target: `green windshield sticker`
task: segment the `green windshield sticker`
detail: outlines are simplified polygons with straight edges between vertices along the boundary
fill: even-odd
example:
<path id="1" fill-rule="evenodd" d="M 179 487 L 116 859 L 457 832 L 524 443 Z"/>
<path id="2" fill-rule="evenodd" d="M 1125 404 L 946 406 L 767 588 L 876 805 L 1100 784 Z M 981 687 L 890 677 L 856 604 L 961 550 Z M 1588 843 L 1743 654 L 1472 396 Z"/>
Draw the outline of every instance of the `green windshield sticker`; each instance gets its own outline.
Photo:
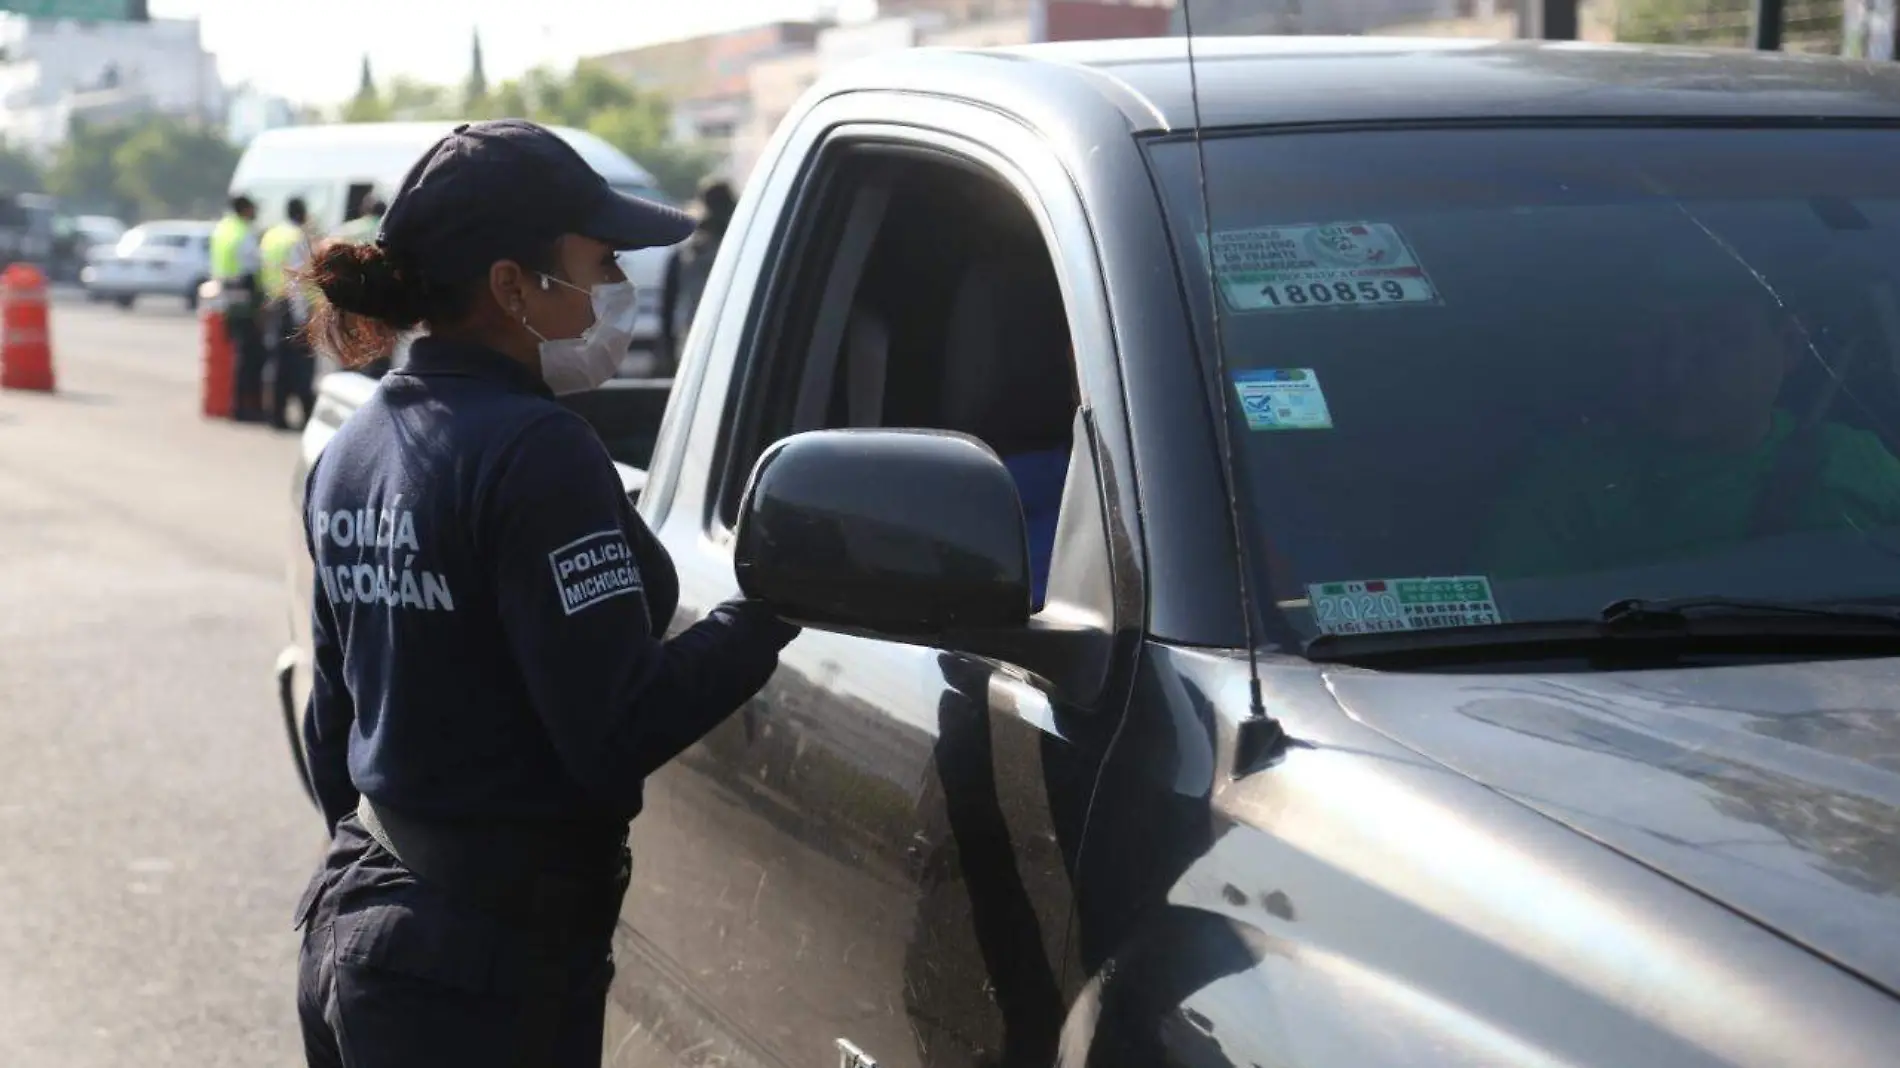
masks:
<path id="1" fill-rule="evenodd" d="M 1328 429 L 1334 425 L 1316 373 L 1313 369 L 1267 369 L 1237 372 L 1233 376 L 1236 392 L 1250 430 L 1283 430 Z"/>
<path id="2" fill-rule="evenodd" d="M 1481 576 L 1433 578 L 1408 578 L 1327 583 L 1308 585 L 1308 601 L 1318 628 L 1326 634 L 1355 634 L 1497 624 L 1504 620 L 1496 605 L 1488 578 Z"/>
<path id="3" fill-rule="evenodd" d="M 1439 295 L 1408 243 L 1394 226 L 1382 223 L 1348 222 L 1328 224 L 1307 224 L 1214 232 L 1211 242 L 1201 239 L 1226 304 L 1236 312 L 1291 311 L 1437 303 Z"/>

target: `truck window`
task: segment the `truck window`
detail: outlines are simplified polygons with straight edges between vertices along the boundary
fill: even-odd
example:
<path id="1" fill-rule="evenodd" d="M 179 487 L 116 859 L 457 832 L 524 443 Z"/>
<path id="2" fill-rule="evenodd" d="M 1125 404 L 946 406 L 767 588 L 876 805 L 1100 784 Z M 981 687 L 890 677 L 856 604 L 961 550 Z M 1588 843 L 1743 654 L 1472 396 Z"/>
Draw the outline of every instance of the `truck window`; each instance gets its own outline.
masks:
<path id="1" fill-rule="evenodd" d="M 840 166 L 825 203 L 801 209 L 816 212 L 803 247 L 808 253 L 788 269 L 801 284 L 775 287 L 763 321 L 780 325 L 760 332 L 757 349 L 774 357 L 754 365 L 722 495 L 722 516 L 731 525 L 750 465 L 766 444 L 792 432 L 839 427 L 920 427 L 961 431 L 987 442 L 1016 477 L 1030 528 L 1032 555 L 1043 568 L 1050 553 L 1070 456 L 1077 397 L 1067 315 L 1048 248 L 1030 212 L 1009 187 L 962 164 L 920 157 L 880 155 Z"/>

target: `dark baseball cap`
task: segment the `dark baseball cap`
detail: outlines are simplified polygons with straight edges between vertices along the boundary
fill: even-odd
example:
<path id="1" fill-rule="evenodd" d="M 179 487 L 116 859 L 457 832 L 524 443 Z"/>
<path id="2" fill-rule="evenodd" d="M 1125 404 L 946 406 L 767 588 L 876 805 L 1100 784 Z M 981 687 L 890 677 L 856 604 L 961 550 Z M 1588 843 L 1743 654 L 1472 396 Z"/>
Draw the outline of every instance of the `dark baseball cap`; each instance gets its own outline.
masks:
<path id="1" fill-rule="evenodd" d="M 527 256 L 564 234 L 579 234 L 623 250 L 672 245 L 688 237 L 696 226 L 692 217 L 674 208 L 618 193 L 558 133 L 526 120 L 506 119 L 459 125 L 421 157 L 405 177 L 382 219 L 376 242 L 401 263 L 405 261 L 431 282 L 454 283 L 478 276 L 497 260 Z"/>

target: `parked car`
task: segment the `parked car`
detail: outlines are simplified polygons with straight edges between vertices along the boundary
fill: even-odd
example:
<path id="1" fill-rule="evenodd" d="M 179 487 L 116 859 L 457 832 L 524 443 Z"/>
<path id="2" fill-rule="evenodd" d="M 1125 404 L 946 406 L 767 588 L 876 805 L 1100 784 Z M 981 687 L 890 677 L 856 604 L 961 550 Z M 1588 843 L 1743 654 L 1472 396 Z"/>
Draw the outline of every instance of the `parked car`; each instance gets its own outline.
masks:
<path id="1" fill-rule="evenodd" d="M 1900 581 L 1896 472 L 1900 69 L 1784 55 L 1429 40 L 1273 38 L 1204 41 L 1195 95 L 1180 38 L 867 59 L 819 83 L 775 133 L 720 252 L 649 458 L 622 450 L 624 480 L 678 564 L 683 624 L 741 588 L 807 625 L 758 699 L 648 782 L 605 1037 L 611 1065 L 1606 1066 L 1887 1066 L 1900 1046 Z M 291 738 L 306 695 L 310 564 L 298 540 L 280 696 Z M 1750 473 L 1846 503 L 1759 528 Z M 303 442 L 305 466 L 373 383 L 335 374 Z M 1779 441 L 1824 441 L 1854 464 L 1801 469 L 1767 459 Z"/>
<path id="2" fill-rule="evenodd" d="M 188 310 L 197 308 L 198 289 L 210 276 L 209 242 L 214 222 L 170 220 L 145 223 L 132 227 L 110 248 L 96 247 L 89 253 L 87 265 L 80 271 L 80 280 L 90 301 L 112 301 L 128 309 L 142 296 L 181 296 Z"/>

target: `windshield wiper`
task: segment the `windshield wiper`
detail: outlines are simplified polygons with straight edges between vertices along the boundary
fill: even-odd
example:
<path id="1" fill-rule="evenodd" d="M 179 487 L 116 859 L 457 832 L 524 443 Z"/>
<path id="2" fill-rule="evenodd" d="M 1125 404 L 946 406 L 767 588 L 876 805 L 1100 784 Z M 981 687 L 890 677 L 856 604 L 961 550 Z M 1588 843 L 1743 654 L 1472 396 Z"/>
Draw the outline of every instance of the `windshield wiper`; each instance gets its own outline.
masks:
<path id="1" fill-rule="evenodd" d="M 1705 596 L 1662 599 L 1623 598 L 1608 605 L 1595 618 L 1524 621 L 1461 627 L 1316 636 L 1304 645 L 1305 657 L 1319 662 L 1427 664 L 1563 657 L 1658 659 L 1693 652 L 1751 654 L 1891 655 L 1900 652 L 1900 607 L 1865 603 L 1812 603 Z"/>
<path id="2" fill-rule="evenodd" d="M 1815 603 L 1708 596 L 1659 599 L 1630 598 L 1611 602 L 1600 614 L 1601 623 L 1614 627 L 1682 624 L 1692 620 L 1755 618 L 1780 616 L 1900 627 L 1900 608 L 1884 605 L 1853 603 Z"/>

